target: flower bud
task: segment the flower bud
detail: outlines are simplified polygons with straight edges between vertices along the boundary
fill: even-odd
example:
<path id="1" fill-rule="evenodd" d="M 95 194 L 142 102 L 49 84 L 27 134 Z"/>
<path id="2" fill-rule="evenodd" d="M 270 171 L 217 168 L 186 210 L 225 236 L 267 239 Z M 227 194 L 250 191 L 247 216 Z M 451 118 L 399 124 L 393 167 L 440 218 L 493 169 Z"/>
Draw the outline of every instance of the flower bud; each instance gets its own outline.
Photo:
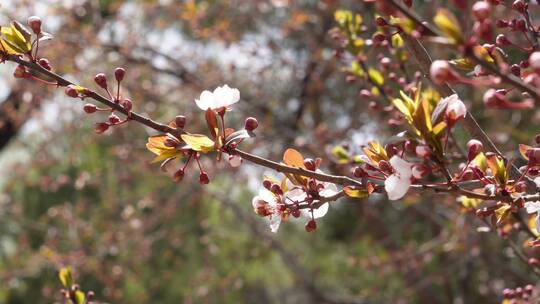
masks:
<path id="1" fill-rule="evenodd" d="M 356 166 L 351 170 L 354 177 L 360 178 L 365 177 L 367 176 L 367 172 L 364 171 L 360 166 Z"/>
<path id="2" fill-rule="evenodd" d="M 247 117 L 245 121 L 245 129 L 250 132 L 254 131 L 258 126 L 258 122 L 256 118 L 252 117 Z"/>
<path id="3" fill-rule="evenodd" d="M 527 191 L 527 186 L 526 182 L 522 181 L 520 181 L 515 184 L 514 189 L 519 193 L 523 193 Z"/>
<path id="4" fill-rule="evenodd" d="M 540 145 L 540 134 L 537 134 L 534 139 L 536 144 L 539 145 Z"/>
<path id="5" fill-rule="evenodd" d="M 38 64 L 44 68 L 50 71 L 51 69 L 52 71 L 52 68 L 50 64 L 49 60 L 48 60 L 45 58 L 41 58 L 38 60 Z"/>
<path id="6" fill-rule="evenodd" d="M 480 141 L 475 139 L 470 139 L 467 144 L 468 152 L 468 160 L 471 161 L 483 150 L 483 145 Z"/>
<path id="7" fill-rule="evenodd" d="M 183 129 L 185 127 L 186 121 L 186 117 L 183 115 L 179 115 L 175 117 L 175 123 L 177 127 Z"/>
<path id="8" fill-rule="evenodd" d="M 207 173 L 203 171 L 201 171 L 200 174 L 199 178 L 200 184 L 203 184 L 204 185 L 209 183 L 210 182 L 209 177 Z"/>
<path id="9" fill-rule="evenodd" d="M 103 73 L 98 73 L 94 78 L 95 83 L 99 86 L 104 89 L 106 89 L 108 88 L 106 75 Z"/>
<path id="10" fill-rule="evenodd" d="M 41 33 L 41 29 L 42 23 L 41 18 L 37 16 L 32 16 L 27 19 L 27 23 L 28 25 L 36 35 L 39 35 Z"/>
<path id="11" fill-rule="evenodd" d="M 488 2 L 484 1 L 477 1 L 472 7 L 472 11 L 474 16 L 478 21 L 482 21 L 488 18 L 489 18 L 491 6 Z"/>
<path id="12" fill-rule="evenodd" d="M 510 70 L 513 75 L 517 77 L 520 77 L 521 75 L 521 69 L 519 65 L 515 64 L 513 64 L 512 66 L 511 64 Z"/>
<path id="13" fill-rule="evenodd" d="M 496 26 L 499 28 L 505 28 L 509 26 L 509 25 L 508 21 L 502 19 L 498 19 L 496 22 Z"/>
<path id="14" fill-rule="evenodd" d="M 93 104 L 89 103 L 88 103 L 84 105 L 83 109 L 86 113 L 90 114 L 93 113 L 97 111 L 97 106 Z"/>
<path id="15" fill-rule="evenodd" d="M 526 154 L 529 159 L 530 164 L 535 165 L 536 165 L 540 164 L 540 148 L 532 148 L 528 150 L 527 149 Z"/>
<path id="16" fill-rule="evenodd" d="M 504 34 L 499 34 L 496 38 L 496 42 L 497 46 L 507 46 L 512 44 Z"/>
<path id="17" fill-rule="evenodd" d="M 422 158 L 426 158 L 430 156 L 432 153 L 432 151 L 430 147 L 426 145 L 418 145 L 415 150 L 416 153 L 418 157 Z"/>
<path id="18" fill-rule="evenodd" d="M 183 180 L 185 173 L 184 168 L 183 170 L 182 168 L 178 170 L 174 173 L 173 178 L 175 182 L 179 182 Z"/>
<path id="19" fill-rule="evenodd" d="M 125 99 L 121 101 L 121 104 L 124 109 L 129 112 L 132 110 L 133 105 L 131 100 L 129 99 Z"/>
<path id="20" fill-rule="evenodd" d="M 448 103 L 445 112 L 445 116 L 447 120 L 453 123 L 465 117 L 467 113 L 467 110 L 465 105 L 459 98 L 457 94 L 454 94 L 450 96 L 444 99 L 444 100 L 448 100 Z"/>
<path id="21" fill-rule="evenodd" d="M 296 218 L 299 218 L 301 214 L 300 210 L 297 208 L 296 208 L 291 211 L 291 215 Z"/>
<path id="22" fill-rule="evenodd" d="M 540 71 L 540 52 L 536 51 L 538 52 L 533 52 L 530 56 L 528 62 L 531 67 L 536 71 Z"/>
<path id="23" fill-rule="evenodd" d="M 429 172 L 429 171 L 428 167 L 422 164 L 416 164 L 411 167 L 413 177 L 417 179 L 420 179 L 427 175 Z"/>
<path id="24" fill-rule="evenodd" d="M 413 3 L 413 0 L 402 0 L 405 5 L 409 8 L 411 8 Z"/>
<path id="25" fill-rule="evenodd" d="M 503 94 L 496 93 L 498 92 L 494 89 L 489 89 L 484 93 L 483 97 L 483 101 L 485 106 L 489 108 L 494 108 L 498 107 L 501 103 L 504 103 L 504 96 L 501 95 Z"/>
<path id="26" fill-rule="evenodd" d="M 119 123 L 121 121 L 119 117 L 115 114 L 111 114 L 108 118 L 108 120 L 111 125 L 115 125 Z"/>
<path id="27" fill-rule="evenodd" d="M 430 73 L 432 81 L 436 84 L 441 84 L 445 82 L 449 82 L 457 80 L 457 73 L 453 70 L 451 66 L 447 61 L 441 60 L 436 60 L 432 62 L 430 69 Z"/>
<path id="28" fill-rule="evenodd" d="M 75 98 L 79 97 L 79 95 L 76 89 L 72 85 L 68 85 L 65 89 L 65 94 L 70 97 Z"/>
<path id="29" fill-rule="evenodd" d="M 120 82 L 124 79 L 126 71 L 124 68 L 118 67 L 117 67 L 114 72 L 115 78 L 117 82 Z"/>
<path id="30" fill-rule="evenodd" d="M 27 78 L 31 75 L 27 71 L 25 67 L 21 65 L 18 65 L 15 70 L 13 74 L 14 77 L 17 78 L 21 79 L 23 78 Z"/>
<path id="31" fill-rule="evenodd" d="M 97 134 L 99 134 L 103 133 L 108 130 L 109 126 L 109 124 L 105 122 L 100 122 L 95 124 L 94 129 Z"/>
<path id="32" fill-rule="evenodd" d="M 275 194 L 279 195 L 283 194 L 283 192 L 281 188 L 278 184 L 272 184 L 271 188 L 271 192 L 273 192 Z"/>
<path id="33" fill-rule="evenodd" d="M 314 171 L 316 170 L 316 164 L 314 160 L 310 158 L 306 158 L 305 160 L 304 158 L 304 166 L 305 166 L 307 170 Z"/>
<path id="34" fill-rule="evenodd" d="M 317 229 L 317 225 L 315 220 L 313 219 L 309 221 L 305 224 L 305 230 L 308 232 L 312 232 L 316 230 Z"/>
<path id="35" fill-rule="evenodd" d="M 379 16 L 376 18 L 376 22 L 377 26 L 382 26 L 380 27 L 388 25 L 387 21 L 383 18 L 383 17 Z"/>
<path id="36" fill-rule="evenodd" d="M 529 258 L 528 260 L 528 264 L 533 267 L 538 267 L 540 265 L 540 261 L 538 259 L 534 258 Z"/>
<path id="37" fill-rule="evenodd" d="M 264 180 L 262 184 L 264 188 L 268 189 L 266 190 L 271 190 L 272 184 L 273 183 L 269 180 Z"/>
<path id="38" fill-rule="evenodd" d="M 527 7 L 526 3 L 522 0 L 515 0 L 512 5 L 512 8 L 520 13 L 524 13 L 526 11 Z"/>

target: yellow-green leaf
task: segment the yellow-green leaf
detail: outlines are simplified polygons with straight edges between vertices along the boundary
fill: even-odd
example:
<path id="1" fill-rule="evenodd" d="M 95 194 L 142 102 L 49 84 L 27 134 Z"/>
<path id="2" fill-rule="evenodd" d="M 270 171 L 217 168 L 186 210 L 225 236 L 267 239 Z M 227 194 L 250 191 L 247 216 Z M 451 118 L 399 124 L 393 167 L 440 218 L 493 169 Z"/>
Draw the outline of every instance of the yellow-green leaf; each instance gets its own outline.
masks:
<path id="1" fill-rule="evenodd" d="M 22 54 L 30 52 L 32 48 L 31 42 L 29 37 L 25 37 L 16 27 L 14 23 L 12 23 L 11 27 L 0 27 L 0 31 L 2 35 L 2 40 L 13 50 L 19 54 Z"/>
<path id="2" fill-rule="evenodd" d="M 501 223 L 503 221 L 509 216 L 510 212 L 511 206 L 507 204 L 504 205 L 495 210 L 495 215 L 497 220 L 497 224 Z"/>
<path id="3" fill-rule="evenodd" d="M 348 186 L 343 188 L 344 192 L 348 197 L 355 198 L 365 198 L 369 196 L 369 194 L 367 190 L 363 189 L 356 189 L 352 187 Z"/>
<path id="4" fill-rule="evenodd" d="M 68 288 L 69 290 L 73 284 L 73 279 L 71 271 L 71 268 L 67 267 L 63 267 L 65 268 L 61 268 L 59 272 L 59 278 L 64 288 Z"/>
<path id="5" fill-rule="evenodd" d="M 436 14 L 434 18 L 434 22 L 439 29 L 448 37 L 452 39 L 456 42 L 462 41 L 462 33 L 460 28 L 459 23 L 455 16 L 447 9 L 439 9 Z"/>
<path id="6" fill-rule="evenodd" d="M 85 295 L 81 290 L 77 290 L 76 292 L 75 290 L 75 298 L 76 304 L 84 304 L 86 303 L 86 299 Z"/>
<path id="7" fill-rule="evenodd" d="M 206 136 L 201 134 L 182 134 L 181 137 L 184 142 L 188 145 L 188 147 L 195 151 L 201 152 L 203 153 L 207 153 L 215 150 L 215 142 Z"/>
<path id="8" fill-rule="evenodd" d="M 529 160 L 529 159 L 527 155 L 527 151 L 532 148 L 531 146 L 523 144 L 519 144 L 519 151 L 521 155 L 525 160 Z"/>
<path id="9" fill-rule="evenodd" d="M 384 83 L 384 78 L 382 74 L 377 70 L 369 67 L 368 72 L 369 77 L 375 84 L 379 85 L 383 85 Z"/>

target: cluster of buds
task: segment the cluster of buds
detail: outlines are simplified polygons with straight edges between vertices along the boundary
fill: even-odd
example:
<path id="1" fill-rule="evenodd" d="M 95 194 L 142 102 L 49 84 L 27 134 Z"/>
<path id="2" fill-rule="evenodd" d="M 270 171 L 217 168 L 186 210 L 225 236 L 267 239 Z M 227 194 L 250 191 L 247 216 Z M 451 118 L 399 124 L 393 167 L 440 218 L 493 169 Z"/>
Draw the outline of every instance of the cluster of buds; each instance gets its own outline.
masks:
<path id="1" fill-rule="evenodd" d="M 532 284 L 528 284 L 522 287 L 518 287 L 514 289 L 507 288 L 503 290 L 502 294 L 504 299 L 509 301 L 509 303 L 516 304 L 527 304 L 538 303 L 534 300 L 532 298 L 534 290 L 534 286 Z"/>

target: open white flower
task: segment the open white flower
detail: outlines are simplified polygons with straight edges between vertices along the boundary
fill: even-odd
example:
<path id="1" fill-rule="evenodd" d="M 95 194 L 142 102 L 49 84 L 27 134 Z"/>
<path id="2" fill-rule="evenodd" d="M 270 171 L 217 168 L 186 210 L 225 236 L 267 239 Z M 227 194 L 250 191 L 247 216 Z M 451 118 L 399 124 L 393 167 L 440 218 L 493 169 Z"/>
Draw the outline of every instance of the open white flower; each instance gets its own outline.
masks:
<path id="1" fill-rule="evenodd" d="M 531 214 L 533 213 L 537 213 L 535 220 L 535 223 L 537 231 L 540 232 L 540 201 L 535 201 L 533 202 L 527 202 L 526 201 L 525 206 L 527 213 Z"/>
<path id="2" fill-rule="evenodd" d="M 202 92 L 199 99 L 194 99 L 198 107 L 203 110 L 211 109 L 215 110 L 228 107 L 233 104 L 239 101 L 240 97 L 240 91 L 235 88 L 231 88 L 227 85 L 223 85 L 223 86 L 215 88 L 213 92 L 206 90 Z"/>
<path id="3" fill-rule="evenodd" d="M 306 192 L 300 188 L 296 187 L 291 190 L 285 193 L 285 197 L 288 202 L 303 202 L 306 200 L 307 196 Z M 320 197 L 331 197 L 339 192 L 335 184 L 324 182 L 322 182 L 323 188 L 319 192 Z M 326 215 L 329 209 L 329 203 L 324 203 L 316 209 L 313 209 L 313 218 L 315 219 L 320 218 Z M 311 209 L 301 209 L 301 215 L 307 218 L 311 219 Z"/>
<path id="4" fill-rule="evenodd" d="M 458 95 L 457 94 L 453 94 L 453 95 L 447 97 L 441 100 L 441 102 L 448 102 L 445 113 L 447 118 L 453 121 L 456 121 L 465 117 L 467 113 L 467 109 L 464 103 L 460 100 Z"/>
<path id="5" fill-rule="evenodd" d="M 397 200 L 403 197 L 407 192 L 411 184 L 412 170 L 412 165 L 395 154 L 389 161 L 395 172 L 385 179 L 385 189 L 387 193 L 390 200 Z"/>
<path id="6" fill-rule="evenodd" d="M 261 189 L 258 194 L 252 199 L 252 203 L 255 213 L 268 219 L 270 228 L 273 233 L 277 233 L 282 219 L 282 212 L 277 208 L 278 202 L 280 199 L 278 196 L 266 189 Z"/>

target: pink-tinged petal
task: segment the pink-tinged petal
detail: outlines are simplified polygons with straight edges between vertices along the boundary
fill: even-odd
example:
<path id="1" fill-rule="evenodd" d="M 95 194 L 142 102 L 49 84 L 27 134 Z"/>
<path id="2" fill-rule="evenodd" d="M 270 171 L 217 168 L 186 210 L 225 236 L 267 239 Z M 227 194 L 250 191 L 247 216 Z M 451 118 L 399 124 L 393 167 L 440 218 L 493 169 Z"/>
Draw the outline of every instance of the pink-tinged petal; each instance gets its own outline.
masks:
<path id="1" fill-rule="evenodd" d="M 278 230 L 282 219 L 280 214 L 278 213 L 272 213 L 269 217 L 269 224 L 270 228 L 273 233 L 277 233 Z"/>
<path id="2" fill-rule="evenodd" d="M 212 92 L 206 90 L 202 92 L 199 99 L 195 99 L 195 101 L 198 107 L 201 109 L 206 111 L 209 108 L 213 108 L 214 100 L 214 96 L 212 93 Z"/>
<path id="3" fill-rule="evenodd" d="M 525 206 L 527 213 L 532 214 L 540 211 L 540 201 L 536 201 L 532 202 L 526 202 L 524 206 Z M 539 228 L 540 230 L 540 227 Z"/>
<path id="4" fill-rule="evenodd" d="M 329 203 L 326 203 L 322 205 L 317 209 L 313 209 L 313 216 L 315 219 L 320 218 L 326 215 L 329 209 Z"/>
<path id="5" fill-rule="evenodd" d="M 467 110 L 465 105 L 459 98 L 457 94 L 454 94 L 450 96 L 443 99 L 442 101 L 446 101 L 448 102 L 446 110 L 446 115 L 451 119 L 455 120 L 466 117 Z"/>
<path id="6" fill-rule="evenodd" d="M 389 176 L 385 181 L 385 189 L 390 200 L 397 200 L 403 197 L 407 192 L 411 184 L 410 177 L 404 178 L 396 174 Z"/>
<path id="7" fill-rule="evenodd" d="M 233 155 L 228 158 L 229 164 L 233 167 L 238 167 L 240 166 L 242 162 L 242 158 L 238 155 Z"/>
<path id="8" fill-rule="evenodd" d="M 394 155 L 389 161 L 391 165 L 398 174 L 399 175 L 404 179 L 409 179 L 412 175 L 412 164 L 404 160 L 400 157 L 396 155 Z M 410 180 L 409 183 L 410 185 Z"/>
<path id="9" fill-rule="evenodd" d="M 259 190 L 258 196 L 263 200 L 272 206 L 275 206 L 277 202 L 276 203 L 276 198 L 274 194 L 268 190 L 266 189 L 263 189 Z"/>

